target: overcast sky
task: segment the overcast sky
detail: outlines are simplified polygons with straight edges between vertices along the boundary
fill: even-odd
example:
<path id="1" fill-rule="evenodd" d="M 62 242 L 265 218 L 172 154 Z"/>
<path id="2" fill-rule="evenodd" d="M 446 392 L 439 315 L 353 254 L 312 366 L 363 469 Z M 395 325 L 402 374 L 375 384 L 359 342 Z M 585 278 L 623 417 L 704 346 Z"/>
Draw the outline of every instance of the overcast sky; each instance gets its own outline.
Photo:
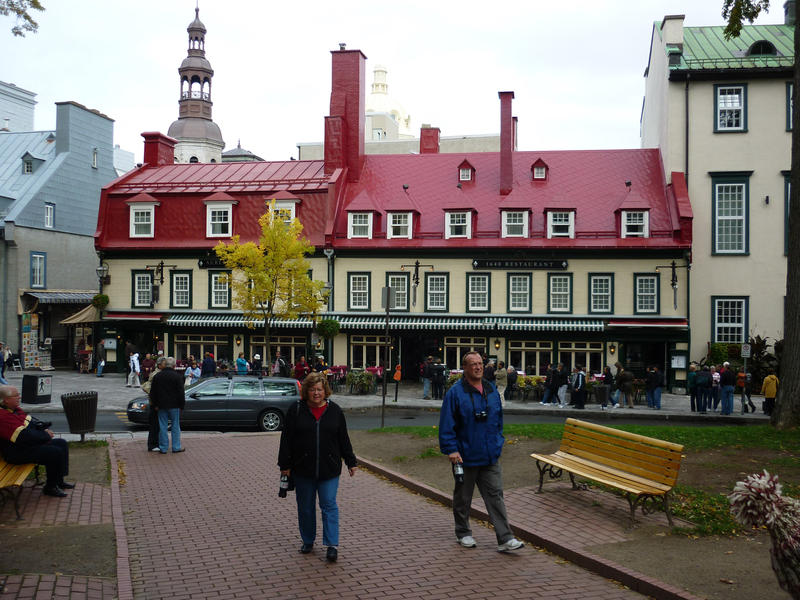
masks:
<path id="1" fill-rule="evenodd" d="M 371 83 L 374 64 L 388 68 L 389 93 L 409 111 L 415 131 L 424 122 L 440 128 L 442 136 L 499 133 L 499 90 L 515 91 L 514 114 L 519 117 L 519 150 L 627 148 L 639 147 L 639 124 L 652 24 L 667 14 L 686 14 L 685 26 L 722 25 L 721 0 L 597 0 L 545 1 L 406 0 L 400 3 L 359 0 L 280 2 L 257 0 L 200 0 L 200 17 L 207 29 L 205 53 L 215 72 L 212 86 L 213 116 L 229 149 L 240 144 L 267 160 L 284 160 L 297 155 L 296 143 L 323 140 L 323 119 L 329 112 L 331 52 L 341 41 L 367 55 L 367 88 Z M 179 81 L 177 70 L 188 48 L 186 28 L 194 17 L 195 0 L 43 0 L 47 12 L 36 14 L 40 32 L 16 39 L 10 34 L 11 18 L 0 18 L 0 79 L 37 93 L 36 129 L 55 128 L 55 101 L 74 100 L 115 119 L 115 143 L 142 158 L 142 131 L 166 131 L 178 115 Z M 761 17 L 759 23 L 783 23 L 782 2 L 773 0 L 771 12 Z"/>

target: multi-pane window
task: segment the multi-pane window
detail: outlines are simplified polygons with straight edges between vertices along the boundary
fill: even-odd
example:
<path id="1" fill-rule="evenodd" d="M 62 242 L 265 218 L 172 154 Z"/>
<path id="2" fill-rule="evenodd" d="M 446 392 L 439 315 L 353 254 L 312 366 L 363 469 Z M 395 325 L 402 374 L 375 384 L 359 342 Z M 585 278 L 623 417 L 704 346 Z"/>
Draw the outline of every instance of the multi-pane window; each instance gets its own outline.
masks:
<path id="1" fill-rule="evenodd" d="M 210 277 L 209 294 L 209 308 L 230 308 L 230 290 L 228 280 L 229 274 L 225 272 L 213 272 L 208 276 Z"/>
<path id="2" fill-rule="evenodd" d="M 466 212 L 446 212 L 446 221 L 445 238 L 464 237 L 470 238 L 471 230 L 469 218 L 469 214 Z"/>
<path id="3" fill-rule="evenodd" d="M 232 229 L 231 226 L 232 204 L 207 204 L 207 237 L 230 237 Z"/>
<path id="4" fill-rule="evenodd" d="M 471 351 L 486 352 L 487 340 L 485 337 L 444 337 L 444 362 L 447 369 L 451 369 L 460 368 L 464 354 Z"/>
<path id="5" fill-rule="evenodd" d="M 714 253 L 745 253 L 747 249 L 746 231 L 747 227 L 747 192 L 745 183 L 714 183 L 713 216 L 714 220 L 713 225 Z"/>
<path id="6" fill-rule="evenodd" d="M 521 373 L 529 375 L 538 375 L 545 376 L 545 366 L 552 361 L 552 355 L 553 343 L 550 341 L 526 340 L 508 340 L 508 364 L 512 365 Z"/>
<path id="7" fill-rule="evenodd" d="M 280 216 L 285 223 L 289 224 L 296 217 L 296 203 L 291 200 L 276 200 L 274 207 L 276 214 Z"/>
<path id="8" fill-rule="evenodd" d="M 567 372 L 570 372 L 575 366 L 579 364 L 585 367 L 587 374 L 592 373 L 599 374 L 602 369 L 603 342 L 594 342 L 568 341 L 558 343 L 558 361 L 563 363 Z"/>
<path id="9" fill-rule="evenodd" d="M 648 274 L 634 274 L 635 313 L 659 313 L 659 279 L 658 275 Z"/>
<path id="10" fill-rule="evenodd" d="M 546 167 L 542 166 L 535 166 L 533 169 L 533 178 L 536 179 L 545 179 L 546 177 Z"/>
<path id="11" fill-rule="evenodd" d="M 152 272 L 133 272 L 133 303 L 134 307 L 151 307 L 153 298 L 152 293 Z"/>
<path id="12" fill-rule="evenodd" d="M 204 356 L 206 352 L 210 352 L 217 360 L 224 360 L 229 361 L 235 358 L 232 353 L 231 343 L 228 335 L 175 334 L 175 358 L 181 360 L 187 360 L 189 356 L 199 357 Z M 263 352 L 261 356 L 266 356 Z"/>
<path id="13" fill-rule="evenodd" d="M 171 304 L 173 308 L 187 308 L 191 307 L 191 273 L 172 272 L 171 275 Z"/>
<path id="14" fill-rule="evenodd" d="M 503 226 L 502 231 L 502 237 L 527 237 L 527 211 L 502 211 L 502 222 Z"/>
<path id="15" fill-rule="evenodd" d="M 44 227 L 49 228 L 54 228 L 55 212 L 55 204 L 51 203 L 45 203 L 44 210 L 45 208 L 44 219 Z"/>
<path id="16" fill-rule="evenodd" d="M 715 85 L 716 119 L 716 131 L 744 131 L 746 128 L 746 114 L 745 110 L 746 94 L 745 86 L 741 85 Z"/>
<path id="17" fill-rule="evenodd" d="M 448 280 L 447 275 L 441 274 L 426 274 L 426 310 L 436 311 L 447 310 L 448 306 L 447 298 L 448 292 Z"/>
<path id="18" fill-rule="evenodd" d="M 369 274 L 363 273 L 351 273 L 348 278 L 349 284 L 349 298 L 348 303 L 349 305 L 348 310 L 369 310 L 370 306 L 370 296 L 369 292 L 370 284 L 370 278 Z"/>
<path id="19" fill-rule="evenodd" d="M 29 174 L 33 173 L 33 161 L 31 160 L 25 160 L 23 163 L 23 173 L 25 174 Z"/>
<path id="20" fill-rule="evenodd" d="M 489 274 L 479 274 L 467 273 L 467 311 L 489 311 Z"/>
<path id="21" fill-rule="evenodd" d="M 471 181 L 472 177 L 472 169 L 468 167 L 464 168 L 463 167 L 459 169 L 459 181 Z"/>
<path id="22" fill-rule="evenodd" d="M 529 312 L 531 308 L 531 276 L 528 274 L 508 274 L 508 308 L 509 312 Z"/>
<path id="23" fill-rule="evenodd" d="M 389 225 L 387 233 L 387 238 L 411 238 L 411 226 L 412 218 L 411 213 L 404 212 L 402 213 L 389 213 Z"/>
<path id="24" fill-rule="evenodd" d="M 351 366 L 354 368 L 363 368 L 372 366 L 376 366 L 383 360 L 385 349 L 387 345 L 387 338 L 384 336 L 368 335 L 352 335 L 350 339 Z M 390 364 L 395 364 L 390 354 Z"/>
<path id="25" fill-rule="evenodd" d="M 154 205 L 150 204 L 148 205 L 132 205 L 130 208 L 130 229 L 129 233 L 130 237 L 154 237 Z"/>
<path id="26" fill-rule="evenodd" d="M 548 274 L 548 311 L 554 313 L 566 313 L 571 312 L 572 308 L 571 303 L 571 275 L 566 275 Z"/>
<path id="27" fill-rule="evenodd" d="M 622 211 L 622 229 L 621 238 L 636 237 L 649 237 L 649 213 L 646 211 Z"/>
<path id="28" fill-rule="evenodd" d="M 574 211 L 549 211 L 547 214 L 547 223 L 548 227 L 547 234 L 547 238 L 564 237 L 574 238 Z"/>
<path id="29" fill-rule="evenodd" d="M 591 274 L 589 277 L 590 299 L 590 313 L 609 313 L 613 312 L 613 274 Z"/>
<path id="30" fill-rule="evenodd" d="M 408 290 L 409 278 L 408 274 L 400 273 L 402 274 L 389 274 L 387 277 L 387 285 L 394 290 L 394 303 L 392 307 L 393 310 L 409 310 Z"/>
<path id="31" fill-rule="evenodd" d="M 747 308 L 748 300 L 745 296 L 737 298 L 712 298 L 712 310 L 714 318 L 713 330 L 714 342 L 727 343 L 743 343 L 747 341 Z"/>
<path id="32" fill-rule="evenodd" d="M 30 256 L 30 286 L 33 288 L 42 288 L 46 287 L 46 254 L 33 252 Z"/>
<path id="33" fill-rule="evenodd" d="M 348 238 L 372 238 L 372 213 L 348 213 Z"/>

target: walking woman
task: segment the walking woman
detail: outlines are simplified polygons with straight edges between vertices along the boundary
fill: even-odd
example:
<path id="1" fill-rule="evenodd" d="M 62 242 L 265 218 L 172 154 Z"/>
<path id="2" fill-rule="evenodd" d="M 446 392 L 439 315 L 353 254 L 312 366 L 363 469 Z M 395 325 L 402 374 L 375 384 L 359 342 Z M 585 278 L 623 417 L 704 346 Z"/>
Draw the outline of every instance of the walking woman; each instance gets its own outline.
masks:
<path id="1" fill-rule="evenodd" d="M 286 422 L 281 435 L 278 463 L 281 474 L 294 477 L 298 515 L 298 522 L 302 544 L 300 552 L 306 554 L 312 552 L 316 534 L 315 504 L 318 495 L 322 519 L 323 533 L 322 542 L 327 547 L 326 558 L 330 563 L 336 561 L 338 556 L 339 530 L 339 514 L 336 498 L 343 459 L 351 477 L 356 473 L 356 460 L 349 437 L 344 414 L 338 404 L 328 401 L 331 391 L 325 374 L 313 372 L 305 377 L 301 390 L 301 400 L 287 411 Z"/>

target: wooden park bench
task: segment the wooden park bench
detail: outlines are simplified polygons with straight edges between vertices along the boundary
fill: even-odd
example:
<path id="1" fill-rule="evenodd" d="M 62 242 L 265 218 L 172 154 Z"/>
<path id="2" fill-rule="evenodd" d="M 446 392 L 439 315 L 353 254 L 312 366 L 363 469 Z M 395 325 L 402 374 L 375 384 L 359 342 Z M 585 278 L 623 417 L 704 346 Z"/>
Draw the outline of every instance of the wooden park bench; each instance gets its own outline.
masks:
<path id="1" fill-rule="evenodd" d="M 568 472 L 574 489 L 579 489 L 574 480 L 576 475 L 621 490 L 630 504 L 631 526 L 634 522 L 635 509 L 641 505 L 643 514 L 654 512 L 661 504 L 671 527 L 673 522 L 669 507 L 669 493 L 676 483 L 684 446 L 575 419 L 569 417 L 566 421 L 559 450 L 550 455 L 530 454 L 536 461 L 539 472 L 539 492 L 541 492 L 545 474 L 549 475 L 551 479 L 560 478 L 563 470 Z"/>
<path id="2" fill-rule="evenodd" d="M 3 497 L 3 505 L 7 498 L 13 498 L 17 519 L 21 519 L 19 500 L 22 490 L 22 484 L 27 479 L 31 472 L 35 470 L 36 481 L 34 485 L 39 485 L 39 472 L 38 465 L 32 464 L 10 464 L 0 458 L 0 493 Z"/>

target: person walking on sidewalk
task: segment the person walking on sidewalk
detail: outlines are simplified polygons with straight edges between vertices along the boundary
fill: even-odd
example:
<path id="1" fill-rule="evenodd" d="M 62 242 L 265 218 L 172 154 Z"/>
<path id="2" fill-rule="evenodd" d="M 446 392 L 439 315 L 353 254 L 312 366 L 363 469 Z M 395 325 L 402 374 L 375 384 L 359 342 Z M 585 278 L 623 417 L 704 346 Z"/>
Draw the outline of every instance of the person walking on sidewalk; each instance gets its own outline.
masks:
<path id="1" fill-rule="evenodd" d="M 140 387 L 140 382 L 139 378 L 140 372 L 139 354 L 136 352 L 131 352 L 129 355 L 129 372 L 126 387 Z"/>
<path id="2" fill-rule="evenodd" d="M 463 477 L 457 475 L 453 495 L 453 511 L 455 523 L 455 534 L 459 544 L 468 548 L 476 546 L 469 523 L 469 515 L 474 489 L 477 484 L 496 534 L 498 552 L 520 549 L 524 544 L 515 538 L 509 524 L 503 497 L 502 472 L 499 461 L 505 439 L 503 435 L 503 414 L 500 397 L 495 387 L 483 378 L 483 364 L 480 354 L 474 351 L 466 353 L 462 359 L 463 377 L 450 388 L 445 396 L 440 413 L 439 432 L 440 451 L 447 456 L 454 467 L 460 463 L 463 467 Z"/>
<path id="3" fill-rule="evenodd" d="M 435 360 L 431 370 L 432 376 L 433 399 L 442 400 L 444 392 L 444 387 L 447 378 L 445 373 L 446 369 L 444 364 L 442 364 L 441 359 L 437 357 Z"/>
<path id="4" fill-rule="evenodd" d="M 731 415 L 733 410 L 733 398 L 736 379 L 735 373 L 730 367 L 729 362 L 724 362 L 722 371 L 720 373 L 721 408 L 721 415 Z"/>
<path id="5" fill-rule="evenodd" d="M 557 395 L 559 403 L 559 408 L 566 408 L 566 395 L 569 379 L 569 375 L 566 370 L 563 363 L 559 362 L 554 377 L 554 384 L 557 389 Z"/>
<path id="6" fill-rule="evenodd" d="M 586 374 L 583 365 L 576 365 L 576 370 L 572 396 L 573 400 L 574 408 L 579 409 L 584 409 L 587 395 L 586 384 Z"/>
<path id="7" fill-rule="evenodd" d="M 741 394 L 742 410 L 742 414 L 748 413 L 748 404 L 751 413 L 755 414 L 756 408 L 752 401 L 750 386 L 752 379 L 751 375 L 743 366 L 737 374 L 737 380 L 736 384 Z"/>
<path id="8" fill-rule="evenodd" d="M 106 351 L 105 346 L 103 340 L 100 340 L 96 346 L 95 360 L 96 368 L 96 377 L 103 377 L 103 370 L 105 365 L 106 357 Z"/>
<path id="9" fill-rule="evenodd" d="M 497 369 L 495 371 L 495 383 L 497 391 L 501 398 L 505 397 L 504 396 L 507 385 L 507 380 L 508 374 L 507 369 L 503 361 L 499 361 Z"/>
<path id="10" fill-rule="evenodd" d="M 158 413 L 152 405 L 152 400 L 151 398 L 148 414 L 148 434 L 147 447 L 148 451 L 159 451 L 159 430 Z M 156 374 L 163 370 L 166 360 L 165 356 L 159 356 L 156 361 L 156 367 L 151 373 L 147 381 L 141 384 L 141 388 L 149 397 L 153 380 Z"/>
<path id="11" fill-rule="evenodd" d="M 696 366 L 693 362 L 689 367 L 689 371 L 687 377 L 687 386 L 690 399 L 690 408 L 691 412 L 697 412 L 699 405 L 696 381 L 697 377 Z"/>
<path id="12" fill-rule="evenodd" d="M 423 399 L 431 399 L 431 392 L 433 357 L 429 355 L 422 364 L 421 372 L 421 376 L 423 383 Z"/>
<path id="13" fill-rule="evenodd" d="M 763 408 L 763 412 L 767 415 L 771 415 L 775 406 L 775 400 L 780 382 L 775 373 L 775 368 L 770 368 L 768 376 L 763 380 L 761 391 L 765 398 Z"/>
<path id="14" fill-rule="evenodd" d="M 171 436 L 172 440 L 172 452 L 177 453 L 186 450 L 182 447 L 181 440 L 180 415 L 185 405 L 184 378 L 182 374 L 175 370 L 176 361 L 174 357 L 167 357 L 163 369 L 154 376 L 150 389 L 151 407 L 158 411 L 159 433 L 159 450 L 161 454 L 166 454 L 169 446 L 169 422 L 172 422 Z"/>
<path id="15" fill-rule="evenodd" d="M 299 552 L 306 554 L 312 552 L 316 534 L 316 521 L 315 506 L 318 496 L 323 528 L 323 544 L 327 547 L 326 560 L 333 563 L 338 557 L 339 531 L 339 514 L 336 498 L 343 459 L 352 478 L 357 470 L 357 461 L 351 445 L 344 414 L 338 405 L 328 400 L 332 393 L 325 373 L 315 372 L 305 376 L 301 390 L 301 399 L 287 411 L 286 422 L 281 435 L 278 459 L 278 465 L 282 476 L 294 477 L 299 528 L 302 544 Z"/>
<path id="16" fill-rule="evenodd" d="M 615 367 L 617 368 L 616 379 L 617 384 L 621 392 L 621 395 L 628 408 L 634 408 L 634 377 L 633 373 L 624 368 L 620 362 L 616 362 Z"/>

